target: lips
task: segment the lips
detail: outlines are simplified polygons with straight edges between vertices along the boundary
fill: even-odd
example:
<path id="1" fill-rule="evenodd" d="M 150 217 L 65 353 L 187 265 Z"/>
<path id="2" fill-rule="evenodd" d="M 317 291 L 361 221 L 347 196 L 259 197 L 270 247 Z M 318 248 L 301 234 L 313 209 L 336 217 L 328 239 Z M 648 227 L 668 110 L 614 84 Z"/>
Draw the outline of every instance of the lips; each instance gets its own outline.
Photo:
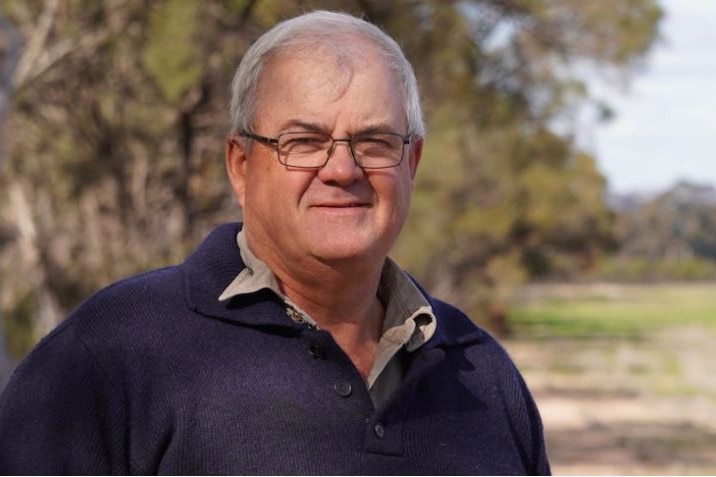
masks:
<path id="1" fill-rule="evenodd" d="M 318 200 L 313 203 L 310 207 L 331 208 L 339 209 L 344 208 L 353 208 L 370 207 L 371 205 L 370 201 L 364 201 L 356 197 L 346 197 L 344 198 L 328 198 L 324 200 Z"/>
<path id="2" fill-rule="evenodd" d="M 329 203 L 327 204 L 320 204 L 314 205 L 314 207 L 337 208 L 350 208 L 369 207 L 369 204 L 361 203 L 351 203 L 339 204 Z"/>

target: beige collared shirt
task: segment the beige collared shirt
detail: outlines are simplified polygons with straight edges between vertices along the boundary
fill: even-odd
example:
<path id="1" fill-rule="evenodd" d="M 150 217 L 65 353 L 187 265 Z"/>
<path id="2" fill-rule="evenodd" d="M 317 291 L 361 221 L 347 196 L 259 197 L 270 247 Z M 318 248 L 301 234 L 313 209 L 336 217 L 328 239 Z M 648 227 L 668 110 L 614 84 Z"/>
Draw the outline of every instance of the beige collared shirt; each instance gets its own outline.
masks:
<path id="1" fill-rule="evenodd" d="M 382 332 L 375 361 L 367 380 L 367 385 L 373 402 L 376 407 L 385 402 L 398 387 L 403 377 L 402 367 L 395 357 L 402 347 L 411 352 L 416 350 L 431 338 L 435 332 L 437 324 L 434 314 L 427 300 L 408 276 L 389 258 L 385 261 L 377 295 L 385 307 L 385 313 Z M 237 242 L 243 260 L 246 266 L 229 285 L 218 298 L 221 302 L 236 296 L 250 294 L 263 289 L 270 289 L 286 303 L 288 317 L 318 328 L 315 321 L 282 293 L 276 277 L 266 264 L 254 256 L 247 245 L 243 231 L 237 234 Z"/>

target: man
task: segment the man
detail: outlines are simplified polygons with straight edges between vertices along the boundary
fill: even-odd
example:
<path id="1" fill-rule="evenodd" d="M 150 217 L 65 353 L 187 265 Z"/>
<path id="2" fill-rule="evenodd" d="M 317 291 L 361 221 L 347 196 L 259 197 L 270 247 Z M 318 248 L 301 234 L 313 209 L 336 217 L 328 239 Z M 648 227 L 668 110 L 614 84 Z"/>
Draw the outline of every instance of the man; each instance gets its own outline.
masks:
<path id="1" fill-rule="evenodd" d="M 199 474 L 536 474 L 549 472 L 539 414 L 520 375 L 500 346 L 456 309 L 429 296 L 387 257 L 406 218 L 423 143 L 424 131 L 414 73 L 396 43 L 373 25 L 345 14 L 316 11 L 282 23 L 261 37 L 245 55 L 232 84 L 231 130 L 225 150 L 228 175 L 244 214 L 244 223 L 218 227 L 183 264 L 131 278 L 99 292 L 41 342 L 15 373 L 0 403 L 0 469 L 8 473 Z"/>

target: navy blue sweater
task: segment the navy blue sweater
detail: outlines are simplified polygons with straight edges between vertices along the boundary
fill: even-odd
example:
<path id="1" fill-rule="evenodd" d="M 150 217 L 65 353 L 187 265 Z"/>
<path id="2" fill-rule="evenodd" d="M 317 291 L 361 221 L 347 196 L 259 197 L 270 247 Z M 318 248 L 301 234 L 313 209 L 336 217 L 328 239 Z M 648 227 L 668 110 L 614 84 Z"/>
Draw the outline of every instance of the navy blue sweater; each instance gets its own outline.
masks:
<path id="1" fill-rule="evenodd" d="M 12 474 L 538 474 L 549 472 L 540 417 L 522 378 L 502 348 L 456 309 L 428 296 L 438 319 L 437 334 L 417 352 L 399 354 L 406 371 L 404 382 L 384 406 L 375 409 L 360 374 L 326 331 L 314 330 L 288 319 L 284 305 L 268 291 L 219 303 L 217 297 L 244 266 L 234 240 L 240 225 L 232 224 L 217 228 L 184 264 L 140 275 L 106 288 L 82 305 L 35 348 L 13 375 L 0 400 L 0 472 Z"/>

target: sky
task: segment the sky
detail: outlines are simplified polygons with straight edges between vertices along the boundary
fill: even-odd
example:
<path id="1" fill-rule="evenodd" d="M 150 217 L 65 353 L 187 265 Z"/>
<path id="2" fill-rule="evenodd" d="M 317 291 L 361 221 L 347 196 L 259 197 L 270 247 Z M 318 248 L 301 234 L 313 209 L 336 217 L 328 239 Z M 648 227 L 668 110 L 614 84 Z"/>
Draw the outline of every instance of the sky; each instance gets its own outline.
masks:
<path id="1" fill-rule="evenodd" d="M 611 122 L 594 127 L 590 133 L 588 148 L 596 155 L 599 168 L 607 178 L 610 191 L 616 193 L 654 193 L 662 191 L 682 180 L 716 186 L 716 0 L 659 0 L 666 13 L 662 29 L 662 39 L 648 57 L 646 68 L 632 78 L 626 90 L 595 83 L 593 92 L 606 99 L 617 114 Z"/>

